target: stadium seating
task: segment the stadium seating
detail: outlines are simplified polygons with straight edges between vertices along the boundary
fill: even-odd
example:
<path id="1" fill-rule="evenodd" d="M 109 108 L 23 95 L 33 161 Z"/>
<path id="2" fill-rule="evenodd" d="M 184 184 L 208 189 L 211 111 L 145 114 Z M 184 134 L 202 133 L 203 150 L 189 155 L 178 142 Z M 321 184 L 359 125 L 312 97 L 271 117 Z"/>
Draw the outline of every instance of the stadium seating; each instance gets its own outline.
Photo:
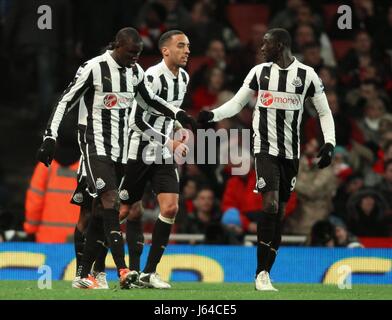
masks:
<path id="1" fill-rule="evenodd" d="M 344 57 L 353 46 L 353 41 L 349 40 L 332 40 L 332 45 L 335 55 L 336 59 L 339 61 Z"/>
<path id="2" fill-rule="evenodd" d="M 322 8 L 323 12 L 324 22 L 326 30 L 329 31 L 331 30 L 333 22 L 338 10 L 339 4 L 333 3 L 329 4 L 324 4 Z"/>
<path id="3" fill-rule="evenodd" d="M 228 19 L 234 29 L 239 37 L 241 42 L 244 43 L 248 42 L 251 36 L 251 29 L 253 25 L 257 23 L 268 24 L 269 13 L 269 9 L 266 5 L 258 4 L 229 4 L 226 11 Z"/>

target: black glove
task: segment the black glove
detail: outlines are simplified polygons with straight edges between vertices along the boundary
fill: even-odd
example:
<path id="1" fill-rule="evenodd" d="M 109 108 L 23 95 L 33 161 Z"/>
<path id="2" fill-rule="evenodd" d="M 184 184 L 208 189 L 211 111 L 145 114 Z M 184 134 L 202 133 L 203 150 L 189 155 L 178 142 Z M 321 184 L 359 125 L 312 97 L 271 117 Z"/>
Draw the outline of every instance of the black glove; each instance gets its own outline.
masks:
<path id="1" fill-rule="evenodd" d="M 37 153 L 37 160 L 43 163 L 44 165 L 48 167 L 51 163 L 53 159 L 55 151 L 56 143 L 55 139 L 50 138 L 46 138 L 43 142 L 39 149 Z"/>
<path id="2" fill-rule="evenodd" d="M 207 110 L 203 110 L 199 113 L 197 121 L 202 124 L 208 123 L 208 122 L 214 118 L 214 116 L 213 112 Z"/>
<path id="3" fill-rule="evenodd" d="M 317 157 L 320 158 L 318 165 L 319 168 L 322 169 L 330 165 L 331 163 L 334 147 L 331 143 L 327 143 L 323 145 L 318 154 Z"/>
<path id="4" fill-rule="evenodd" d="M 191 116 L 187 115 L 185 111 L 181 110 L 176 113 L 176 120 L 178 120 L 183 127 L 185 127 L 189 124 L 190 125 L 193 132 L 196 132 L 197 126 L 196 122 Z"/>

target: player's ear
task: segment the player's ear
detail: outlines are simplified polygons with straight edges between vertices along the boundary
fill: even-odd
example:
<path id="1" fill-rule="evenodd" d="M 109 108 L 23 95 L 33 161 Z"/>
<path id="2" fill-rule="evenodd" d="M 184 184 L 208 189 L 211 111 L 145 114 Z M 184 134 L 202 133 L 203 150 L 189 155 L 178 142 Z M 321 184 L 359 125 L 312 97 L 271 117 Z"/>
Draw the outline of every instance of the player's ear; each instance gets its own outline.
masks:
<path id="1" fill-rule="evenodd" d="M 161 52 L 164 56 L 168 56 L 169 55 L 169 51 L 167 47 L 162 47 Z"/>

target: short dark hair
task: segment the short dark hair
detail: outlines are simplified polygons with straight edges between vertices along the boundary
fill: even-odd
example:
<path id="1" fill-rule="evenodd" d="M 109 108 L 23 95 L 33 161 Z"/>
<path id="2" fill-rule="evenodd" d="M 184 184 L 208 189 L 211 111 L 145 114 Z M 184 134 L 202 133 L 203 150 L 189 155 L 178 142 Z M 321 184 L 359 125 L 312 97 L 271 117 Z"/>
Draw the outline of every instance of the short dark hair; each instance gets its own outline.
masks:
<path id="1" fill-rule="evenodd" d="M 167 41 L 171 39 L 171 37 L 175 35 L 183 34 L 185 33 L 179 30 L 171 30 L 162 34 L 159 40 L 158 45 L 159 49 L 161 50 L 164 45 L 165 45 Z"/>
<path id="2" fill-rule="evenodd" d="M 115 39 L 116 42 L 121 43 L 128 40 L 128 39 L 132 39 L 135 43 L 142 42 L 142 38 L 141 38 L 139 33 L 135 28 L 129 27 L 125 27 L 127 28 L 123 28 L 117 32 Z"/>
<path id="3" fill-rule="evenodd" d="M 291 44 L 292 42 L 290 34 L 286 29 L 280 28 L 275 28 L 274 29 L 270 29 L 267 33 L 271 34 L 275 41 L 282 43 L 284 47 L 288 48 L 289 49 L 291 48 Z"/>

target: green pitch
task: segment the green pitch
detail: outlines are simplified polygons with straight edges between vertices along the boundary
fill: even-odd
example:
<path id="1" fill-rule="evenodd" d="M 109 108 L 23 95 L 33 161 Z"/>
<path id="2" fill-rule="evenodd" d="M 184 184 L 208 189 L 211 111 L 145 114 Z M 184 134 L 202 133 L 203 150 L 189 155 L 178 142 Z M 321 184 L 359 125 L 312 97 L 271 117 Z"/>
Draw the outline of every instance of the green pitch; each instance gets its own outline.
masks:
<path id="1" fill-rule="evenodd" d="M 172 283 L 172 288 L 167 290 L 147 289 L 140 289 L 120 290 L 116 282 L 111 282 L 109 290 L 90 290 L 72 289 L 69 281 L 53 281 L 52 285 L 52 289 L 38 289 L 36 281 L 0 281 L 0 300 L 20 300 L 24 299 L 45 300 L 79 300 L 83 299 L 92 300 L 116 299 L 137 300 L 229 300 L 268 300 L 272 299 L 295 300 L 336 300 L 385 299 L 392 300 L 392 285 L 353 285 L 351 289 L 340 290 L 337 286 L 316 284 L 273 284 L 280 292 L 259 292 L 254 290 L 253 283 L 214 283 L 176 282 Z"/>

